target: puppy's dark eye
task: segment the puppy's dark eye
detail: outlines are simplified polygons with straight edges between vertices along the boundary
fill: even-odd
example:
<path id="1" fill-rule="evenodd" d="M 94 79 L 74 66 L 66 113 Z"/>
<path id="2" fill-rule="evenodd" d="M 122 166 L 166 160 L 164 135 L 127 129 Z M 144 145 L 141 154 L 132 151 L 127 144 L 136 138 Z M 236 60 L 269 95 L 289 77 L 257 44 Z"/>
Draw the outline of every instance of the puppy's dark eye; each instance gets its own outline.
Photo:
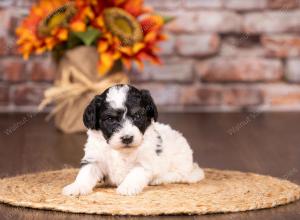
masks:
<path id="1" fill-rule="evenodd" d="M 103 120 L 110 123 L 112 122 L 115 122 L 116 120 L 116 118 L 112 117 L 108 116 L 110 117 L 107 117 Z"/>
<path id="2" fill-rule="evenodd" d="M 136 113 L 133 117 L 134 120 L 140 120 L 142 117 L 143 116 L 139 113 Z"/>

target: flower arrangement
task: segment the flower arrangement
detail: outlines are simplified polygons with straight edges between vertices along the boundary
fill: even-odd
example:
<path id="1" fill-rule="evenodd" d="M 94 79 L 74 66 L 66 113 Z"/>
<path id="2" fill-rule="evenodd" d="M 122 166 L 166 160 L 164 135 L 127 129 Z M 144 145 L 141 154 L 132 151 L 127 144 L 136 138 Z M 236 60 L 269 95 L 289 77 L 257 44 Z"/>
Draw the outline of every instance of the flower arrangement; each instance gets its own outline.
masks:
<path id="1" fill-rule="evenodd" d="M 33 6 L 29 15 L 16 30 L 18 38 L 17 43 L 20 51 L 26 60 L 32 53 L 41 54 L 50 50 L 58 61 L 66 51 L 83 45 L 96 47 L 99 55 L 98 70 L 99 74 L 104 75 L 120 64 L 125 68 L 129 69 L 134 61 L 137 63 L 138 67 L 143 68 L 143 61 L 148 60 L 156 64 L 161 63 L 156 53 L 159 51 L 158 42 L 165 40 L 166 36 L 162 32 L 162 26 L 171 19 L 156 14 L 150 9 L 145 7 L 142 0 L 41 0 L 39 3 Z"/>
<path id="2" fill-rule="evenodd" d="M 51 103 L 56 103 L 49 116 L 55 116 L 55 126 L 65 133 L 71 133 L 85 130 L 81 119 L 85 107 L 91 98 L 104 91 L 107 87 L 117 84 L 128 83 L 128 77 L 123 70 L 130 69 L 134 62 L 139 68 L 143 68 L 143 61 L 147 60 L 156 64 L 161 64 L 157 54 L 159 50 L 158 42 L 167 39 L 163 32 L 163 26 L 173 18 L 159 16 L 150 9 L 145 7 L 143 0 L 41 0 L 33 6 L 28 16 L 16 30 L 18 41 L 19 50 L 27 60 L 31 54 L 41 54 L 50 51 L 58 64 L 58 72 L 54 84 L 44 92 L 44 98 L 39 106 L 40 110 Z"/>

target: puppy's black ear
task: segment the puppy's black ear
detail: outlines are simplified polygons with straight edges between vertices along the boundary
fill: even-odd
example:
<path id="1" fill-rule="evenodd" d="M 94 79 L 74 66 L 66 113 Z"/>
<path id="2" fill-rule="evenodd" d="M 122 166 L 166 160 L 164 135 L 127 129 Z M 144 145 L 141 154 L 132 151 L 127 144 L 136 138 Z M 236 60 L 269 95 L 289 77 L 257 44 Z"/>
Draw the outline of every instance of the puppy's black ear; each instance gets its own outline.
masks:
<path id="1" fill-rule="evenodd" d="M 86 108 L 83 115 L 83 122 L 86 127 L 86 128 L 95 130 L 99 129 L 99 122 L 98 117 L 99 108 L 102 103 L 102 97 L 98 95 L 94 97 L 94 98 Z"/>
<path id="2" fill-rule="evenodd" d="M 149 91 L 147 90 L 141 90 L 142 96 L 142 102 L 146 110 L 147 114 L 148 117 L 152 119 L 153 117 L 154 121 L 157 121 L 158 117 L 158 113 L 157 108 L 153 100 Z"/>

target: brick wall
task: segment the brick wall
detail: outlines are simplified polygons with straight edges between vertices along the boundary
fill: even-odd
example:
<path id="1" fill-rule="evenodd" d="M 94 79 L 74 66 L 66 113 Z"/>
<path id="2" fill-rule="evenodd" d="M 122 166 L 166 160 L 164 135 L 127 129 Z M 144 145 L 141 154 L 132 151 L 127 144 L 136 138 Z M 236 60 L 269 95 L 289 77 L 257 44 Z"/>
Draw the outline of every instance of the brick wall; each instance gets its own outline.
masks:
<path id="1" fill-rule="evenodd" d="M 149 89 L 161 108 L 169 110 L 186 110 L 225 111 L 250 109 L 267 110 L 300 110 L 300 45 L 300 0 L 146 0 L 147 4 L 151 5 L 162 13 L 175 16 L 178 18 L 167 26 L 170 37 L 169 41 L 162 44 L 162 50 L 161 55 L 165 65 L 160 67 L 147 65 L 143 73 L 133 71 L 130 75 L 133 84 Z M 22 17 L 27 13 L 32 1 L 28 0 L 0 0 L 0 111 L 33 111 L 42 98 L 42 92 L 51 85 L 56 71 L 48 56 L 31 58 L 29 62 L 25 62 L 16 53 L 14 34 L 14 29 Z"/>

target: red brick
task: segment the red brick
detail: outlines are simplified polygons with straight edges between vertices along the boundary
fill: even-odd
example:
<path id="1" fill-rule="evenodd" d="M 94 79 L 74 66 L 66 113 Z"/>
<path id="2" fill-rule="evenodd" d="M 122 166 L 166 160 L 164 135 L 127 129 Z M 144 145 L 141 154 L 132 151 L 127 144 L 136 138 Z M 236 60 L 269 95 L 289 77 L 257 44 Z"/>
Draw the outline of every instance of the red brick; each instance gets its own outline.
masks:
<path id="1" fill-rule="evenodd" d="M 222 101 L 222 90 L 221 86 L 217 85 L 194 85 L 190 86 L 182 87 L 179 102 L 179 104 L 184 105 L 195 105 L 212 106 L 221 105 Z"/>
<path id="2" fill-rule="evenodd" d="M 143 71 L 141 71 L 141 72 L 134 68 L 129 74 L 130 78 L 132 82 L 157 81 L 166 82 L 191 82 L 194 78 L 193 68 L 193 64 L 192 60 L 187 59 L 175 58 L 169 58 L 167 59 L 163 59 L 163 65 L 154 65 L 150 63 L 145 63 L 145 66 Z"/>
<path id="3" fill-rule="evenodd" d="M 7 12 L 9 16 L 7 20 L 7 33 L 8 33 L 13 36 L 15 35 L 15 31 L 16 29 L 21 23 L 24 19 L 29 13 L 29 11 L 30 7 L 9 7 L 7 10 Z"/>
<path id="4" fill-rule="evenodd" d="M 0 84 L 0 104 L 1 106 L 5 106 L 9 104 L 9 87 L 6 85 Z"/>
<path id="5" fill-rule="evenodd" d="M 239 85 L 241 86 L 227 86 L 229 87 L 223 89 L 222 93 L 223 97 L 223 104 L 229 106 L 243 106 L 241 107 L 254 106 L 259 105 L 263 103 L 263 96 L 261 91 L 257 88 L 249 88 L 249 86 Z"/>
<path id="6" fill-rule="evenodd" d="M 243 27 L 243 31 L 249 33 L 269 33 L 298 32 L 300 31 L 300 12 L 299 10 L 295 11 L 282 11 L 278 10 L 280 11 L 272 11 L 257 13 L 258 12 L 250 13 L 246 14 L 244 20 Z"/>
<path id="7" fill-rule="evenodd" d="M 277 9 L 284 10 L 291 9 L 299 7 L 299 1 L 297 0 L 268 0 L 268 7 L 273 9 Z"/>
<path id="8" fill-rule="evenodd" d="M 169 12 L 165 12 L 161 13 L 164 15 L 176 17 L 175 18 L 173 21 L 166 25 L 165 29 L 171 32 L 178 33 L 187 33 L 196 32 L 197 30 L 196 22 L 197 20 L 197 13 L 191 12 L 171 11 L 173 12 L 167 11 Z"/>
<path id="9" fill-rule="evenodd" d="M 147 70 L 147 65 L 148 65 L 146 62 L 144 69 L 142 71 L 140 70 L 135 66 L 132 67 L 130 71 L 128 71 L 129 78 L 131 83 L 143 82 L 150 81 L 150 75 L 149 71 L 145 71 L 146 68 Z"/>
<path id="10" fill-rule="evenodd" d="M 15 40 L 13 41 L 9 41 L 8 44 L 9 54 L 12 55 L 16 55 L 20 57 L 22 57 L 22 54 L 18 51 L 18 47 L 15 42 Z"/>
<path id="11" fill-rule="evenodd" d="M 202 32 L 214 32 L 225 33 L 240 32 L 242 23 L 242 18 L 239 14 L 229 11 L 210 11 L 200 10 L 196 12 L 182 12 L 172 13 L 177 18 L 170 23 L 166 28 L 172 32 L 187 33 L 192 33 L 201 31 Z"/>
<path id="12" fill-rule="evenodd" d="M 196 26 L 196 30 L 206 32 L 213 32 L 226 33 L 239 32 L 241 29 L 242 22 L 242 18 L 239 14 L 229 11 L 198 11 L 197 14 Z"/>
<path id="13" fill-rule="evenodd" d="M 14 34 L 15 36 L 15 30 L 16 30 L 20 23 L 20 19 L 16 17 L 11 17 L 9 25 L 8 33 L 13 36 Z"/>
<path id="14" fill-rule="evenodd" d="M 29 69 L 30 77 L 32 81 L 47 81 L 51 82 L 54 80 L 56 71 L 55 64 L 49 59 L 43 59 L 45 60 L 38 59 L 40 60 L 36 60 L 32 61 L 32 62 Z"/>
<path id="15" fill-rule="evenodd" d="M 2 79 L 6 81 L 13 82 L 18 82 L 23 81 L 26 79 L 26 75 L 25 64 L 23 60 L 17 59 L 4 59 L 0 61 L 0 68 L 2 75 Z"/>
<path id="16" fill-rule="evenodd" d="M 4 7 L 2 8 L 12 6 L 14 2 L 14 0 L 3 0 L 1 1 L 0 2 L 0 7 Z"/>
<path id="17" fill-rule="evenodd" d="M 3 36 L 1 37 L 0 38 L 0 56 L 8 55 L 9 53 L 9 49 L 6 38 Z"/>
<path id="18" fill-rule="evenodd" d="M 159 46 L 161 50 L 159 53 L 161 55 L 172 55 L 174 53 L 175 49 L 175 36 L 170 34 L 168 34 L 168 38 L 167 40 L 160 43 Z"/>
<path id="19" fill-rule="evenodd" d="M 177 38 L 176 44 L 176 48 L 180 55 L 189 56 L 206 56 L 215 54 L 219 51 L 220 41 L 219 36 L 215 34 L 200 34 L 198 35 L 182 35 Z"/>
<path id="20" fill-rule="evenodd" d="M 198 62 L 196 66 L 196 71 L 200 77 L 203 81 L 216 82 L 244 81 L 244 82 L 267 81 L 277 81 L 281 79 L 283 75 L 283 67 L 281 62 L 277 60 L 271 60 L 253 57 L 237 58 L 234 59 L 229 57 L 227 58 L 220 58 Z"/>
<path id="21" fill-rule="evenodd" d="M 262 47 L 258 45 L 254 45 L 247 47 L 240 47 L 227 41 L 223 41 L 220 50 L 220 56 L 229 57 L 234 57 L 234 59 L 237 55 L 237 53 L 239 57 L 264 57 L 266 53 L 266 52 Z"/>
<path id="22" fill-rule="evenodd" d="M 6 34 L 7 34 L 7 33 L 9 29 L 10 21 L 11 11 L 7 8 L 0 8 L 0 28 L 1 26 L 0 32 L 0 36 L 2 36 Z"/>
<path id="23" fill-rule="evenodd" d="M 37 2 L 37 0 L 13 0 L 15 1 L 15 5 L 21 7 L 28 7 L 33 6 L 31 5 Z"/>
<path id="24" fill-rule="evenodd" d="M 16 104 L 18 106 L 25 106 L 36 105 L 40 104 L 41 101 L 43 97 L 43 93 L 46 88 L 47 87 L 43 85 L 27 84 L 22 84 L 20 85 L 16 85 L 13 89 L 13 98 L 14 104 Z"/>
<path id="25" fill-rule="evenodd" d="M 225 56 L 236 57 L 237 55 L 240 57 L 261 57 L 265 56 L 265 50 L 260 45 L 260 36 L 247 34 L 248 33 L 244 33 L 240 34 L 224 36 L 222 39 L 222 43 L 220 51 L 220 56 Z"/>
<path id="26" fill-rule="evenodd" d="M 278 84 L 261 85 L 261 89 L 263 93 L 264 98 L 265 106 L 268 109 L 276 109 L 277 106 L 278 108 L 279 109 L 286 110 L 290 110 L 295 109 L 296 106 L 298 110 L 300 106 L 300 88 L 298 85 L 294 85 L 281 83 L 276 83 Z"/>
<path id="27" fill-rule="evenodd" d="M 172 81 L 185 82 L 189 82 L 193 80 L 193 62 L 190 60 L 177 58 L 173 58 L 164 61 L 163 65 L 158 66 L 156 65 L 147 65 L 144 71 L 147 74 L 149 74 L 151 80 L 158 81 Z"/>
<path id="28" fill-rule="evenodd" d="M 211 9 L 212 8 L 221 8 L 223 4 L 222 1 L 223 0 L 184 0 L 183 3 L 184 7 L 189 8 L 187 9 L 207 8 Z"/>
<path id="29" fill-rule="evenodd" d="M 295 83 L 300 83 L 300 60 L 298 59 L 291 59 L 287 61 L 286 66 L 286 74 L 285 79 L 286 77 L 287 81 Z"/>
<path id="30" fill-rule="evenodd" d="M 0 37 L 0 56 L 15 55 L 20 55 L 17 50 L 16 39 L 13 37 L 5 35 L 1 36 Z"/>
<path id="31" fill-rule="evenodd" d="M 162 0 L 164 1 L 158 0 L 145 0 L 145 5 L 150 6 L 156 9 L 166 9 L 170 10 L 175 9 L 181 6 L 182 0 Z"/>
<path id="32" fill-rule="evenodd" d="M 137 86 L 136 87 L 141 89 L 145 89 L 149 90 L 156 104 L 160 106 L 174 105 L 178 104 L 178 98 L 180 94 L 180 86 L 175 84 L 170 84 L 152 83 L 145 83 L 141 84 L 137 84 L 133 86 Z"/>
<path id="33" fill-rule="evenodd" d="M 286 57 L 291 57 L 300 56 L 300 37 L 296 35 L 271 35 L 267 36 L 263 36 L 261 41 L 263 46 L 267 52 L 267 55 L 273 57 L 279 57 L 283 58 Z"/>
<path id="34" fill-rule="evenodd" d="M 249 0 L 245 1 L 239 0 L 225 0 L 224 3 L 224 7 L 230 9 L 238 10 L 239 11 L 256 10 L 265 9 L 267 6 L 267 0 Z"/>
<path id="35" fill-rule="evenodd" d="M 183 105 L 193 105 L 212 106 L 216 106 L 245 107 L 257 105 L 262 104 L 263 99 L 262 98 L 262 94 L 259 89 L 241 85 L 224 85 L 224 86 L 216 84 L 198 84 L 200 85 L 195 85 L 187 87 L 182 88 L 181 92 L 180 101 L 179 103 Z"/>

